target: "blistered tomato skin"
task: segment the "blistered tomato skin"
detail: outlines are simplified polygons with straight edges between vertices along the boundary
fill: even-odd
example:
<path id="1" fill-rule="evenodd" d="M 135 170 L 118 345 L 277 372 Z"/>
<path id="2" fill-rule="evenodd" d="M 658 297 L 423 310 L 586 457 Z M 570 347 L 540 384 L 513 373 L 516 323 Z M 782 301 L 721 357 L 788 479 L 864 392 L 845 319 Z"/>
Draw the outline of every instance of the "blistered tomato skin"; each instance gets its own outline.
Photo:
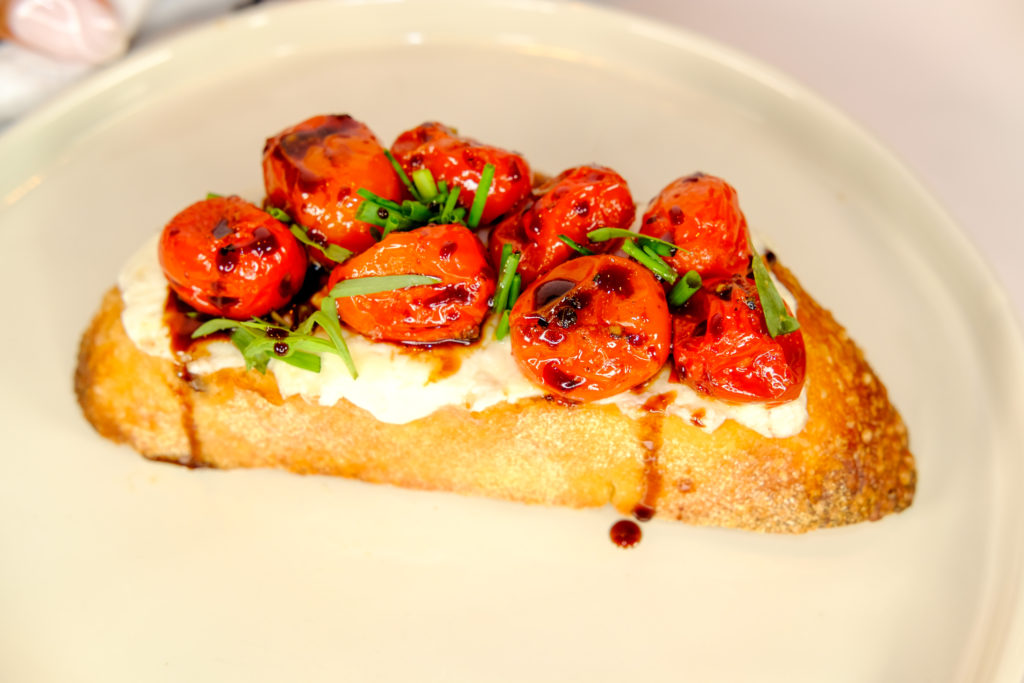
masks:
<path id="1" fill-rule="evenodd" d="M 212 315 L 240 320 L 264 315 L 287 304 L 302 287 L 307 265 L 306 249 L 297 241 L 286 226 L 255 206 L 237 197 L 210 198 L 193 204 L 175 216 L 164 229 L 159 244 L 159 261 L 170 286 L 179 298 L 198 311 Z"/>
<path id="2" fill-rule="evenodd" d="M 428 122 L 401 134 L 391 147 L 392 154 L 408 174 L 423 167 L 430 171 L 436 182 L 445 181 L 449 187 L 460 187 L 459 204 L 468 210 L 472 206 L 484 167 L 489 163 L 495 166 L 494 177 L 488 189 L 486 204 L 479 225 L 487 225 L 510 213 L 531 194 L 531 167 L 521 155 L 496 147 L 479 143 L 473 139 L 459 136 L 454 129 L 435 122 Z"/>
<path id="3" fill-rule="evenodd" d="M 263 172 L 268 205 L 283 209 L 297 222 L 307 228 L 314 239 L 336 244 L 357 253 L 375 244 L 371 224 L 355 219 L 358 207 L 363 200 L 356 192 L 364 188 L 386 199 L 400 202 L 404 197 L 405 189 L 378 140 L 367 126 L 347 115 L 325 115 L 311 118 L 285 130 L 266 141 L 263 156 Z M 326 265 L 331 265 L 317 252 L 312 255 Z"/>
<path id="4" fill-rule="evenodd" d="M 470 341 L 478 337 L 480 328 L 488 312 L 489 300 L 495 289 L 495 277 L 482 244 L 473 232 L 461 225 L 434 225 L 407 232 L 393 232 L 373 247 L 334 268 L 329 283 L 330 287 L 345 279 L 373 276 L 415 274 L 439 277 L 439 283 L 371 294 L 336 299 L 339 316 L 349 327 L 373 340 L 409 343 L 436 343 L 450 341 Z"/>
<path id="5" fill-rule="evenodd" d="M 706 395 L 731 402 L 756 402 L 779 403 L 795 399 L 799 396 L 805 379 L 806 359 L 802 334 L 799 329 L 772 339 L 768 333 L 756 287 L 752 278 L 738 275 L 729 278 L 706 280 L 703 286 L 673 317 L 673 361 L 680 380 Z"/>
<path id="6" fill-rule="evenodd" d="M 555 396 L 570 402 L 587 402 L 614 395 L 643 383 L 655 375 L 668 358 L 671 341 L 670 317 L 662 287 L 650 272 L 628 259 L 610 255 L 592 255 L 570 260 L 554 268 L 527 288 L 514 305 L 510 317 L 510 333 L 513 357 L 526 376 Z"/>
<path id="7" fill-rule="evenodd" d="M 616 171 L 600 166 L 579 166 L 565 171 L 536 190 L 536 199 L 496 225 L 491 231 L 489 249 L 492 261 L 497 267 L 505 243 L 522 254 L 518 271 L 524 283 L 529 283 L 551 268 L 578 254 L 558 237 L 564 235 L 594 253 L 607 253 L 617 250 L 621 240 L 592 242 L 586 237 L 589 231 L 602 227 L 629 229 L 635 216 L 635 204 L 626 182 Z"/>
<path id="8" fill-rule="evenodd" d="M 698 173 L 675 180 L 667 186 L 653 199 L 641 220 L 640 233 L 673 242 L 681 248 L 667 260 L 680 274 L 694 269 L 702 276 L 723 276 L 746 272 L 751 254 L 749 249 L 747 221 L 740 208 L 735 189 L 723 180 L 713 176 Z"/>

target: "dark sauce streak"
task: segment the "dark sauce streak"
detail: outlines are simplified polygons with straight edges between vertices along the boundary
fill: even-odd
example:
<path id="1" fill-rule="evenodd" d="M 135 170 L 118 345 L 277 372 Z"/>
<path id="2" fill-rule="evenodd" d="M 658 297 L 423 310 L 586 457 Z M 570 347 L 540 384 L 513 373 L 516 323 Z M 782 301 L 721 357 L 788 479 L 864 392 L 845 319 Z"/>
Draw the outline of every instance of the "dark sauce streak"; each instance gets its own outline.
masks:
<path id="1" fill-rule="evenodd" d="M 222 218 L 213 228 L 212 235 L 215 239 L 221 239 L 234 233 L 234 229 L 229 225 L 226 219 Z"/>
<path id="2" fill-rule="evenodd" d="M 685 220 L 685 214 L 679 206 L 674 205 L 669 208 L 669 220 L 672 225 L 677 226 L 682 224 Z"/>
<path id="3" fill-rule="evenodd" d="M 570 280 L 558 279 L 554 279 L 539 285 L 535 291 L 534 300 L 534 308 L 538 309 L 543 307 L 555 300 L 563 296 L 575 287 L 576 283 Z"/>
<path id="4" fill-rule="evenodd" d="M 177 355 L 188 352 L 193 343 L 192 334 L 208 318 L 197 313 L 181 300 L 169 289 L 164 311 L 164 321 L 170 335 L 172 352 Z"/>
<path id="5" fill-rule="evenodd" d="M 585 382 L 585 378 L 569 374 L 565 372 L 555 363 L 549 363 L 544 366 L 542 373 L 542 380 L 545 385 L 558 388 L 564 391 L 570 391 L 580 386 Z"/>
<path id="6" fill-rule="evenodd" d="M 382 344 L 389 344 L 402 353 L 409 356 L 426 358 L 433 365 L 427 383 L 437 382 L 458 372 L 464 359 L 480 347 L 482 340 L 478 338 L 474 340 L 451 340 L 447 341 L 415 344 L 407 343 L 376 342 Z"/>
<path id="7" fill-rule="evenodd" d="M 175 385 L 174 389 L 181 400 L 182 412 L 181 411 L 182 427 L 188 442 L 189 452 L 175 462 L 190 468 L 204 467 L 200 455 L 200 441 L 198 437 L 194 413 L 194 403 L 193 396 L 195 390 L 190 383 L 182 382 Z"/>
<path id="8" fill-rule="evenodd" d="M 219 272 L 223 274 L 228 274 L 232 272 L 236 266 L 239 258 L 239 253 L 234 245 L 229 244 L 218 249 L 216 259 L 216 265 Z"/>
<path id="9" fill-rule="evenodd" d="M 613 543 L 622 548 L 630 548 L 638 544 L 642 537 L 642 532 L 639 526 L 633 520 L 620 520 L 613 525 L 610 530 L 610 537 Z"/>
<path id="10" fill-rule="evenodd" d="M 188 443 L 188 453 L 178 458 L 167 456 L 161 456 L 156 459 L 193 468 L 204 466 L 199 457 L 200 449 L 194 416 L 193 394 L 200 389 L 183 360 L 179 360 L 176 369 L 176 376 L 181 381 L 173 383 L 172 389 L 180 398 L 182 428 Z M 171 291 L 168 295 L 165 305 L 164 319 L 171 338 L 171 349 L 176 358 L 183 359 L 194 342 L 191 336 L 206 318 L 196 314 Z M 228 336 L 226 332 L 217 334 L 217 336 Z"/>
<path id="11" fill-rule="evenodd" d="M 644 504 L 637 504 L 632 511 L 633 518 L 640 522 L 646 522 L 653 518 L 655 511 L 652 507 Z"/>
<path id="12" fill-rule="evenodd" d="M 276 237 L 266 227 L 260 226 L 253 231 L 253 239 L 245 244 L 228 244 L 218 249 L 216 257 L 216 265 L 219 272 L 225 274 L 231 273 L 236 267 L 240 259 L 251 252 L 260 257 L 265 257 L 278 249 L 279 245 Z"/>
<path id="13" fill-rule="evenodd" d="M 699 428 L 703 428 L 705 426 L 704 419 L 706 412 L 703 408 L 699 408 L 693 412 L 691 416 L 690 421 L 693 425 Z"/>
<path id="14" fill-rule="evenodd" d="M 561 306 L 554 309 L 556 323 L 563 329 L 568 329 L 576 325 L 578 316 L 576 310 L 570 306 Z"/>
<path id="15" fill-rule="evenodd" d="M 598 288 L 607 293 L 628 297 L 633 293 L 633 286 L 630 277 L 630 271 L 623 266 L 615 264 L 607 264 L 601 268 L 594 277 L 593 281 Z"/>
<path id="16" fill-rule="evenodd" d="M 668 392 L 652 396 L 643 406 L 644 414 L 640 421 L 640 441 L 645 451 L 643 460 L 644 486 L 640 501 L 633 511 L 634 516 L 639 520 L 650 519 L 655 513 L 657 500 L 662 490 L 663 481 L 658 466 L 658 459 L 663 440 L 663 427 L 666 407 L 674 400 L 675 392 Z"/>
<path id="17" fill-rule="evenodd" d="M 471 303 L 474 293 L 469 285 L 465 283 L 456 283 L 454 284 L 445 284 L 435 289 L 435 292 L 422 300 L 422 304 L 431 309 L 455 306 L 465 306 Z M 457 318 L 457 309 L 452 309 L 451 313 L 455 313 Z"/>
<path id="18" fill-rule="evenodd" d="M 326 117 L 323 123 L 317 128 L 292 132 L 281 139 L 280 148 L 283 154 L 297 164 L 301 164 L 310 148 L 318 146 L 326 146 L 325 142 L 331 135 L 341 135 L 345 137 L 351 137 L 354 133 L 358 133 L 360 125 L 348 114 L 339 116 L 334 115 Z"/>
<path id="19" fill-rule="evenodd" d="M 456 243 L 451 241 L 444 243 L 439 251 L 439 256 L 440 260 L 445 261 L 449 261 L 451 256 L 455 251 L 457 247 Z"/>

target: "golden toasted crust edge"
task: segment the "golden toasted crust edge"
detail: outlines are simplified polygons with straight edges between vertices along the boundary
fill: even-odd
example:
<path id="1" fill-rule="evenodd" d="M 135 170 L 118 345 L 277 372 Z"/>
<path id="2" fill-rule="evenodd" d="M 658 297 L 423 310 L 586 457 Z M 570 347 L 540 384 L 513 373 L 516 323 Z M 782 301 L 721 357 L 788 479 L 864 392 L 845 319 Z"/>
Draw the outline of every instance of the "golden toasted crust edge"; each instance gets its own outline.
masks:
<path id="1" fill-rule="evenodd" d="M 281 399 L 272 376 L 226 369 L 198 379 L 181 377 L 174 363 L 144 354 L 129 340 L 120 322 L 122 300 L 116 288 L 108 292 L 82 340 L 74 386 L 85 416 L 104 437 L 129 444 L 146 457 L 189 465 L 221 468 L 270 467 L 306 474 L 328 474 L 412 488 L 441 490 L 523 502 L 582 507 L 610 504 L 628 514 L 641 502 L 651 504 L 657 516 L 695 524 L 792 533 L 871 520 L 908 508 L 913 499 L 917 473 L 904 425 L 882 385 L 843 328 L 803 290 L 788 270 L 776 263 L 775 274 L 796 296 L 808 357 L 808 423 L 800 435 L 772 440 L 730 421 L 709 434 L 677 417 L 654 413 L 636 421 L 610 405 L 565 406 L 541 399 L 501 404 L 477 413 L 450 406 L 409 424 L 386 424 L 344 400 L 328 408 L 297 397 Z"/>

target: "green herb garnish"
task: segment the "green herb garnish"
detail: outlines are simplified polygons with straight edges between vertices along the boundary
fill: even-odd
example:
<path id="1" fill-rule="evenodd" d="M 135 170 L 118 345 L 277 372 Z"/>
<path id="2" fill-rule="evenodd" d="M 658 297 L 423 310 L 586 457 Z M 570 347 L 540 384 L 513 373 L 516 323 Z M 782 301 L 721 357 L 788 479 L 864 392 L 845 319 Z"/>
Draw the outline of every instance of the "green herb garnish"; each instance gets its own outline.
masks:
<path id="1" fill-rule="evenodd" d="M 558 239 L 577 252 L 582 255 L 593 255 L 595 252 L 577 243 L 566 235 L 564 234 L 559 234 Z"/>
<path id="2" fill-rule="evenodd" d="M 223 318 L 214 318 L 200 325 L 192 334 L 193 339 L 232 329 L 231 340 L 242 353 L 247 368 L 265 372 L 270 360 L 274 358 L 311 372 L 319 372 L 321 368 L 320 354 L 333 353 L 341 358 L 353 379 L 359 376 L 343 335 L 336 307 L 336 298 L 374 293 L 439 282 L 440 278 L 420 275 L 397 275 L 354 278 L 339 282 L 321 302 L 320 310 L 313 312 L 293 330 L 259 318 L 242 321 Z M 328 339 L 313 335 L 318 326 L 323 330 Z"/>
<path id="3" fill-rule="evenodd" d="M 460 224 L 473 228 L 477 227 L 486 204 L 487 196 L 495 171 L 493 164 L 485 164 L 472 206 L 468 212 L 457 204 L 461 189 L 457 186 L 450 190 L 444 181 L 436 182 L 429 170 L 424 168 L 413 171 L 411 180 L 390 153 L 386 153 L 404 185 L 413 198 L 399 203 L 382 197 L 364 188 L 360 188 L 356 193 L 365 200 L 357 207 L 356 218 L 380 229 L 375 236 L 378 240 L 395 231 L 405 231 L 432 224 Z"/>
<path id="4" fill-rule="evenodd" d="M 702 284 L 702 280 L 699 274 L 694 270 L 690 270 L 681 277 L 670 290 L 667 297 L 667 300 L 670 306 L 679 307 L 686 303 L 699 289 Z"/>
<path id="5" fill-rule="evenodd" d="M 242 321 L 219 318 L 215 318 L 206 322 L 193 332 L 192 338 L 198 338 L 217 332 L 235 328 L 231 335 L 231 340 L 242 353 L 247 369 L 256 369 L 264 373 L 271 358 L 277 358 L 291 365 L 316 372 L 320 371 L 320 360 L 317 353 L 324 352 L 334 352 L 342 355 L 339 349 L 325 340 L 305 334 L 290 331 L 289 329 L 258 318 Z"/>
<path id="6" fill-rule="evenodd" d="M 267 207 L 266 213 L 288 226 L 290 231 L 302 244 L 320 251 L 326 258 L 337 263 L 343 262 L 353 255 L 351 251 L 340 246 L 329 242 L 322 243 L 315 240 L 310 237 L 308 229 L 294 221 L 288 213 L 278 207 Z"/>
<path id="7" fill-rule="evenodd" d="M 795 318 L 787 313 L 785 305 L 760 254 L 755 250 L 751 242 L 750 249 L 752 256 L 751 265 L 756 286 L 765 318 L 766 325 L 770 336 L 773 338 L 799 329 L 799 323 Z"/>
<path id="8" fill-rule="evenodd" d="M 433 200 L 438 194 L 438 188 L 429 169 L 422 168 L 413 172 L 412 179 L 415 186 L 415 192 L 418 192 L 418 199 L 422 202 L 428 202 Z M 410 188 L 411 192 L 414 189 Z"/>
<path id="9" fill-rule="evenodd" d="M 667 295 L 667 303 L 673 307 L 680 307 L 698 291 L 702 284 L 701 276 L 696 271 L 691 270 L 682 275 L 662 258 L 674 256 L 681 248 L 670 242 L 623 229 L 606 227 L 587 232 L 588 239 L 599 242 L 617 238 L 625 238 L 622 247 L 622 251 L 652 272 L 656 277 L 672 286 Z M 564 235 L 559 238 L 571 246 L 577 246 Z"/>
<path id="10" fill-rule="evenodd" d="M 505 244 L 502 249 L 497 286 L 493 300 L 492 309 L 499 317 L 498 325 L 495 331 L 495 338 L 499 340 L 503 339 L 509 334 L 509 313 L 519 295 L 521 287 L 521 276 L 516 272 L 522 256 L 520 252 L 513 252 L 511 244 Z"/>
<path id="11" fill-rule="evenodd" d="M 407 288 L 415 286 L 434 284 L 441 281 L 439 277 L 412 274 L 402 275 L 372 276 L 348 279 L 340 281 L 330 290 L 329 297 L 338 298 L 370 294 Z"/>
<path id="12" fill-rule="evenodd" d="M 670 284 L 675 284 L 679 276 L 677 271 L 652 250 L 639 246 L 633 238 L 623 241 L 622 251 L 650 270 L 660 279 Z"/>
<path id="13" fill-rule="evenodd" d="M 656 254 L 660 256 L 673 256 L 681 248 L 670 242 L 624 229 L 609 227 L 604 227 L 587 232 L 587 238 L 594 242 L 602 242 L 617 238 L 625 238 L 629 240 L 634 240 L 642 247 L 647 247 Z"/>
<path id="14" fill-rule="evenodd" d="M 482 171 L 481 176 L 467 220 L 467 226 L 471 228 L 477 228 L 485 206 L 490 186 L 493 180 L 495 169 L 494 165 L 487 163 Z"/>

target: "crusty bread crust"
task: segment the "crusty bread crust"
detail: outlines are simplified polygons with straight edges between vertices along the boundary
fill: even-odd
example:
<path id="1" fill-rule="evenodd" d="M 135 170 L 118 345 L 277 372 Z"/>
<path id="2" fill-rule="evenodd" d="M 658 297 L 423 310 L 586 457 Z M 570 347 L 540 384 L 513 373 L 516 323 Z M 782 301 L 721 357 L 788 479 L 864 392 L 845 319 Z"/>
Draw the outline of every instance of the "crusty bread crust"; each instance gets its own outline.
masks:
<path id="1" fill-rule="evenodd" d="M 710 435 L 680 418 L 655 411 L 637 421 L 609 405 L 566 406 L 542 399 L 500 404 L 476 413 L 450 406 L 408 424 L 386 424 L 344 400 L 329 408 L 296 397 L 282 400 L 272 376 L 232 369 L 191 380 L 181 377 L 175 363 L 141 353 L 127 336 L 121 324 L 122 300 L 117 289 L 110 290 L 82 340 L 74 387 L 86 417 L 104 437 L 129 444 L 148 458 L 215 468 L 274 467 L 305 474 L 328 474 L 413 488 L 442 490 L 524 502 L 583 507 L 611 505 L 626 514 L 643 502 L 653 507 L 657 516 L 690 523 L 773 532 L 795 532 L 877 519 L 911 505 L 917 476 L 904 425 L 882 385 L 843 328 L 801 288 L 790 272 L 776 263 L 775 274 L 796 297 L 807 353 L 809 422 L 799 435 L 771 440 L 729 420 Z"/>

